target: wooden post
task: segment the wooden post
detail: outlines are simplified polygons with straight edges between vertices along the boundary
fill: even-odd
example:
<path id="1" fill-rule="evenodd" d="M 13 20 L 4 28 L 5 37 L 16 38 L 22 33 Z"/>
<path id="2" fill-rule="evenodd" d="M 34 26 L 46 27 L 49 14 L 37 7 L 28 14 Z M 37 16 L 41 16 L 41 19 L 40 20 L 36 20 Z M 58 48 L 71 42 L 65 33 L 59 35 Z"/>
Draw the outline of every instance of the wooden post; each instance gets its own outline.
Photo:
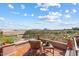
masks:
<path id="1" fill-rule="evenodd" d="M 0 56 L 4 55 L 3 54 L 3 51 L 1 46 L 0 48 Z"/>

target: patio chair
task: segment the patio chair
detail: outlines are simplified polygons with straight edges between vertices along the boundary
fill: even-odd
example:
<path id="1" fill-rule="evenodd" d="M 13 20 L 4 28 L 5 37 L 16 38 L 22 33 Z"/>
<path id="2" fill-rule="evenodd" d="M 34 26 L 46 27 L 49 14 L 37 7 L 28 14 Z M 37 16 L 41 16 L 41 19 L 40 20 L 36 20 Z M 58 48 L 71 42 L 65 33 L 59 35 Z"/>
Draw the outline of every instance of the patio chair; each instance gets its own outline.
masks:
<path id="1" fill-rule="evenodd" d="M 38 53 L 40 55 L 42 53 L 43 47 L 42 49 L 42 44 L 40 40 L 32 40 L 30 41 L 31 47 L 31 52 L 33 56 L 36 56 Z M 39 53 L 38 51 L 39 49 Z"/>

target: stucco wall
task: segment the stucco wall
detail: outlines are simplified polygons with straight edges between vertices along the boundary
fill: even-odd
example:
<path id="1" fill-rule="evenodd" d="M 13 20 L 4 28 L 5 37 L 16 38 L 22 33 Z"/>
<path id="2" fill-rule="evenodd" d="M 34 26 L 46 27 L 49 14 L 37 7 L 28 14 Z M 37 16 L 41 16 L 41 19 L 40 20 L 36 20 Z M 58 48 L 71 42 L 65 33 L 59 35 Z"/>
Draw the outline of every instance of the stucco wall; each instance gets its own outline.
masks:
<path id="1" fill-rule="evenodd" d="M 53 46 L 60 49 L 65 49 L 66 50 L 67 43 L 65 43 L 57 41 L 47 40 L 42 39 L 40 40 L 46 42 L 47 41 L 51 43 L 52 43 Z"/>
<path id="2" fill-rule="evenodd" d="M 59 49 L 63 49 L 66 50 L 67 43 L 59 42 L 60 41 L 56 41 L 52 42 L 53 46 L 59 48 Z"/>
<path id="3" fill-rule="evenodd" d="M 6 56 L 11 55 L 15 55 L 15 45 L 14 44 L 10 45 L 3 46 L 2 50 L 3 48 L 3 55 Z"/>
<path id="4" fill-rule="evenodd" d="M 21 56 L 26 53 L 28 53 L 29 49 L 30 51 L 30 46 L 29 42 L 21 42 L 19 43 L 13 44 L 4 46 L 2 47 L 3 55 L 4 56 Z"/>
<path id="5" fill-rule="evenodd" d="M 18 44 L 15 45 L 16 49 L 16 54 L 15 52 L 16 56 L 21 56 L 25 54 L 26 53 L 28 53 L 31 47 L 30 48 L 30 43 L 29 42 L 26 42 Z"/>

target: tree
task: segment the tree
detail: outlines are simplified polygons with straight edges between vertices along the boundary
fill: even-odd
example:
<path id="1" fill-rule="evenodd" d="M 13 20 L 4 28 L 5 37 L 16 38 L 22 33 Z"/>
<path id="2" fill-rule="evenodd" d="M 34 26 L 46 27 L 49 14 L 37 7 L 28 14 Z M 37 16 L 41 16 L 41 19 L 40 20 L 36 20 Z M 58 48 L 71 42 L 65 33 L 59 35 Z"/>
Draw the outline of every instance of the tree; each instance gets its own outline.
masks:
<path id="1" fill-rule="evenodd" d="M 0 33 L 0 38 L 2 38 L 3 34 L 2 30 Z"/>
<path id="2" fill-rule="evenodd" d="M 79 27 L 74 27 L 76 28 L 71 28 L 74 30 L 79 30 Z"/>

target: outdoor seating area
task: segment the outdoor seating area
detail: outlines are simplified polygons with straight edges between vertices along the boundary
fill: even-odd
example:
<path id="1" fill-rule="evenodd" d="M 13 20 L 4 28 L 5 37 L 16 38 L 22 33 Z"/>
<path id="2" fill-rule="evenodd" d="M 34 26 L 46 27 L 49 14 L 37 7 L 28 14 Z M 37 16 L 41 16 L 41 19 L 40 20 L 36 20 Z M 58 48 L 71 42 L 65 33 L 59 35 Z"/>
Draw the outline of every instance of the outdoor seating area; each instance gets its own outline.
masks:
<path id="1" fill-rule="evenodd" d="M 31 49 L 29 51 L 28 56 L 78 56 L 79 54 L 79 49 L 77 43 L 78 45 L 78 38 L 79 36 L 75 36 L 74 35 L 73 40 L 68 40 L 67 44 L 66 44 L 59 42 L 55 42 L 45 39 L 47 40 L 31 40 L 29 41 Z M 63 49 L 62 50 L 62 48 L 63 48 Z"/>
<path id="2" fill-rule="evenodd" d="M 0 55 L 3 56 L 78 56 L 79 54 L 79 48 L 77 42 L 78 44 L 78 38 L 79 36 L 75 36 L 74 35 L 73 40 L 68 40 L 68 42 L 66 43 L 61 42 L 57 41 L 52 41 L 48 39 L 39 39 L 39 40 L 34 38 L 32 39 L 27 40 L 23 40 L 16 42 L 12 44 L 8 44 L 6 45 L 0 46 Z"/>
<path id="3" fill-rule="evenodd" d="M 53 45 L 50 44 L 50 42 L 43 43 L 41 40 L 32 40 L 32 41 L 30 41 L 30 44 L 31 44 L 31 52 L 32 52 L 31 54 L 33 55 L 37 55 L 38 52 L 38 55 L 45 54 L 45 53 L 50 52 L 52 53 L 51 51 L 53 51 L 53 55 L 54 55 L 54 48 Z M 39 49 L 39 52 L 37 51 Z M 40 53 L 39 53 L 40 52 Z"/>
<path id="4" fill-rule="evenodd" d="M 46 40 L 40 40 L 32 39 L 34 40 L 29 40 L 30 45 L 30 49 L 28 53 L 23 56 L 64 56 L 65 54 L 65 50 L 54 47 L 52 43 L 50 41 Z"/>
<path id="5" fill-rule="evenodd" d="M 13 56 L 64 56 L 65 54 L 65 50 L 57 48 L 52 45 L 53 44 L 47 41 L 43 43 L 41 40 L 27 40 L 29 41 L 24 41 L 14 44 L 6 46 L 4 46 L 2 47 L 2 51 L 1 55 L 4 56 L 10 56 L 8 55 Z M 55 43 L 55 45 L 56 45 L 56 44 Z M 13 50 L 13 48 L 14 48 L 14 49 Z M 10 49 L 10 50 L 9 51 L 9 49 Z"/>

